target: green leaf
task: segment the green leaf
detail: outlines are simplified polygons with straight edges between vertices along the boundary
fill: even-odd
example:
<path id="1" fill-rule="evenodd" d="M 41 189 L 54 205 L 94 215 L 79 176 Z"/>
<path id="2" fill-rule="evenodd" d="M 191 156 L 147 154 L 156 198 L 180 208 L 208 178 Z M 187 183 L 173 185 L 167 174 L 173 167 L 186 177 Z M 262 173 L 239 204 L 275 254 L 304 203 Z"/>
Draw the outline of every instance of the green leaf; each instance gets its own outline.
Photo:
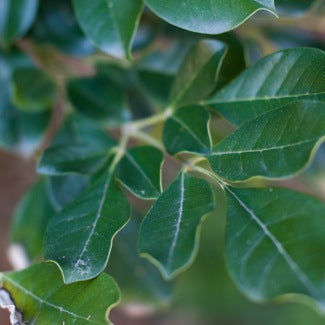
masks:
<path id="1" fill-rule="evenodd" d="M 129 113 L 125 106 L 124 95 L 120 89 L 107 79 L 99 76 L 94 77 L 90 77 L 71 80 L 67 86 L 68 96 L 74 108 L 82 115 L 92 120 L 110 125 L 118 123 L 129 119 Z"/>
<path id="2" fill-rule="evenodd" d="M 299 171 L 307 165 L 311 159 L 313 153 L 324 139 L 325 135 L 325 102 L 311 101 L 299 101 L 301 102 L 292 103 L 274 111 L 269 112 L 256 118 L 246 123 L 215 147 L 212 154 L 207 157 L 213 170 L 223 178 L 233 181 L 241 181 L 256 176 L 260 176 L 270 178 L 279 178 L 290 177 Z"/>
<path id="3" fill-rule="evenodd" d="M 0 7 L 0 45 L 6 46 L 10 44 L 16 40 L 20 37 L 24 35 L 31 25 L 35 17 L 38 5 L 38 0 L 1 0 Z"/>
<path id="4" fill-rule="evenodd" d="M 12 102 L 10 96 L 11 78 L 12 70 L 17 67 L 28 66 L 31 64 L 27 57 L 18 52 L 9 52 L 9 54 L 3 55 L 0 53 L 0 133 L 0 146 L 17 152 L 27 157 L 31 156 L 38 147 L 49 124 L 51 115 L 49 111 L 45 112 L 27 113 L 18 110 Z"/>
<path id="5" fill-rule="evenodd" d="M 15 69 L 12 76 L 13 88 L 12 99 L 14 104 L 20 109 L 27 112 L 38 112 L 47 110 L 53 106 L 56 94 L 53 82 L 51 80 L 45 73 L 38 69 L 33 67 L 25 67 L 23 68 Z"/>
<path id="6" fill-rule="evenodd" d="M 168 152 L 173 155 L 183 151 L 208 154 L 212 149 L 212 144 L 209 129 L 210 114 L 202 107 L 198 106 L 191 106 L 182 108 L 173 113 L 173 114 L 165 123 L 163 131 L 163 142 Z"/>
<path id="7" fill-rule="evenodd" d="M 78 123 L 78 121 L 67 121 L 52 146 L 44 151 L 40 159 L 37 170 L 39 174 L 54 175 L 60 175 L 70 173 L 88 174 L 94 172 L 100 168 L 105 162 L 110 150 L 116 143 L 110 136 L 101 130 L 87 123 Z M 63 139 L 63 143 L 57 140 L 62 137 Z M 68 123 L 72 123 L 71 127 Z"/>
<path id="8" fill-rule="evenodd" d="M 28 113 L 21 112 L 11 103 L 7 95 L 1 99 L 0 104 L 0 145 L 6 148 L 17 152 L 27 157 L 31 156 L 39 146 L 50 122 L 51 115 L 50 112 Z"/>
<path id="9" fill-rule="evenodd" d="M 76 174 L 69 174 L 61 176 L 51 176 L 47 178 L 47 189 L 48 195 L 52 205 L 56 211 L 60 210 L 66 205 L 71 202 L 79 196 L 86 188 L 89 182 L 89 177 L 87 176 Z"/>
<path id="10" fill-rule="evenodd" d="M 130 48 L 143 8 L 142 0 L 94 0 L 90 1 L 86 0 L 73 0 L 76 15 L 81 27 L 85 33 L 99 49 L 110 55 L 118 57 L 124 57 L 131 58 Z"/>
<path id="11" fill-rule="evenodd" d="M 108 315 L 111 308 L 115 306 L 120 300 L 120 294 L 119 289 L 116 283 L 109 275 L 103 274 L 93 280 L 81 283 L 77 283 L 68 285 L 63 284 L 62 277 L 58 268 L 54 263 L 42 263 L 31 266 L 23 271 L 0 274 L 0 306 L 4 308 L 14 307 L 15 311 L 12 315 L 15 324 L 78 324 L 82 325 L 91 324 L 111 324 L 108 319 Z"/>
<path id="12" fill-rule="evenodd" d="M 149 211 L 142 223 L 139 236 L 139 250 L 142 256 L 146 257 L 156 265 L 160 270 L 165 278 L 170 279 L 188 267 L 193 261 L 198 248 L 200 227 L 199 226 L 203 216 L 212 211 L 215 206 L 214 196 L 211 187 L 205 180 L 196 178 L 184 173 L 180 173 L 176 180 L 165 190 Z"/>
<path id="13" fill-rule="evenodd" d="M 190 49 L 179 70 L 171 90 L 170 102 L 172 106 L 177 107 L 194 104 L 205 97 L 210 94 L 215 87 L 217 82 L 218 73 L 226 52 L 226 46 L 221 42 L 214 40 L 201 40 Z"/>
<path id="14" fill-rule="evenodd" d="M 229 269 L 233 278 L 242 291 L 253 300 L 264 301 L 288 293 L 294 293 L 307 295 L 317 301 L 320 308 L 324 310 L 325 287 L 324 274 L 325 263 L 322 257 L 322 252 L 325 245 L 325 225 L 324 221 L 325 211 L 324 203 L 312 197 L 286 189 L 231 189 L 226 187 L 228 202 L 228 213 L 226 251 Z"/>
<path id="15" fill-rule="evenodd" d="M 159 150 L 150 146 L 142 146 L 140 147 L 135 147 L 125 152 L 124 156 L 120 162 L 118 168 L 118 177 L 122 184 L 135 195 L 141 198 L 148 199 L 153 199 L 158 197 L 161 193 L 161 170 L 164 157 L 163 153 Z"/>
<path id="16" fill-rule="evenodd" d="M 17 207 L 14 214 L 10 232 L 11 242 L 21 244 L 25 247 L 29 257 L 33 260 L 42 256 L 43 250 L 43 239 L 45 230 L 50 219 L 53 215 L 54 211 L 47 196 L 45 179 L 40 179 L 24 196 Z"/>
<path id="17" fill-rule="evenodd" d="M 116 183 L 111 172 L 109 172 L 86 190 L 75 200 L 63 208 L 51 221 L 47 229 L 45 245 L 45 254 L 46 258 L 57 262 L 61 267 L 64 277 L 64 283 L 70 283 L 90 279 L 95 277 L 103 271 L 107 264 L 112 244 L 113 237 L 129 220 L 130 209 L 129 204 L 123 193 Z"/>
<path id="18" fill-rule="evenodd" d="M 298 48 L 280 51 L 262 59 L 246 70 L 243 73 L 227 86 L 207 100 L 203 103 L 210 105 L 233 123 L 239 125 L 255 117 L 268 111 L 276 109 L 286 104 L 302 99 L 325 99 L 325 82 L 323 77 L 325 73 L 325 53 L 321 50 L 309 48 Z"/>
<path id="19" fill-rule="evenodd" d="M 151 10 L 153 10 L 156 14 L 169 23 L 184 29 L 205 34 L 219 34 L 234 29 L 256 12 L 262 10 L 266 10 L 274 13 L 275 9 L 273 0 L 215 0 L 205 1 L 207 0 L 180 0 L 176 1 L 172 0 L 145 0 L 145 2 Z"/>

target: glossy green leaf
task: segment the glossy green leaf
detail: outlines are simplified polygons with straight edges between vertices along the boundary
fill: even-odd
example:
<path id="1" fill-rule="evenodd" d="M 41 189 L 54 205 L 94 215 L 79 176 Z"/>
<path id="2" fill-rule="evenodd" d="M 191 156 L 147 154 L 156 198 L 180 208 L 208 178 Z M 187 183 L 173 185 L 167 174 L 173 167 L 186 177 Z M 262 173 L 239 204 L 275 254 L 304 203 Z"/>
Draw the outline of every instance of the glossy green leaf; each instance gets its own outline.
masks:
<path id="1" fill-rule="evenodd" d="M 16 151 L 24 156 L 31 156 L 41 143 L 44 134 L 49 124 L 51 115 L 49 111 L 45 112 L 30 113 L 22 112 L 12 103 L 11 96 L 11 80 L 12 70 L 18 67 L 27 66 L 31 64 L 27 57 L 18 52 L 11 52 L 5 55 L 0 54 L 0 138 L 0 146 L 10 150 Z"/>
<path id="2" fill-rule="evenodd" d="M 68 96 L 73 106 L 79 113 L 88 118 L 95 121 L 107 124 L 115 124 L 129 119 L 129 113 L 126 108 L 123 94 L 119 88 L 106 78 L 101 77 L 90 77 L 72 80 L 67 85 Z"/>
<path id="3" fill-rule="evenodd" d="M 209 129 L 210 114 L 202 107 L 198 106 L 191 106 L 182 108 L 173 113 L 173 114 L 165 123 L 163 131 L 163 142 L 168 152 L 173 155 L 183 151 L 201 153 L 209 153 L 212 149 L 212 144 Z"/>
<path id="4" fill-rule="evenodd" d="M 325 82 L 323 77 L 325 74 L 325 53 L 321 50 L 309 48 L 298 48 L 280 51 L 262 59 L 244 72 L 227 86 L 204 102 L 213 107 L 233 123 L 239 125 L 267 111 L 272 110 L 299 99 L 325 99 Z"/>
<path id="5" fill-rule="evenodd" d="M 86 188 L 89 182 L 89 177 L 84 175 L 74 174 L 66 174 L 68 175 L 56 176 L 51 176 L 47 178 L 46 185 L 48 195 L 50 201 L 52 205 L 56 211 L 60 210 L 66 205 L 71 202 L 79 196 Z"/>
<path id="6" fill-rule="evenodd" d="M 226 188 L 228 200 L 228 213 L 226 251 L 229 269 L 233 278 L 241 290 L 252 299 L 259 301 L 275 298 L 280 295 L 291 293 L 304 294 L 316 300 L 320 308 L 324 311 L 325 291 L 324 270 L 325 264 L 322 254 L 325 243 L 325 207 L 324 203 L 312 197 L 286 189 L 240 189 Z"/>
<path id="7" fill-rule="evenodd" d="M 48 223 L 54 212 L 46 192 L 46 184 L 44 179 L 40 179 L 24 196 L 15 211 L 13 218 L 10 232 L 11 241 L 14 243 L 19 243 L 25 247 L 29 257 L 33 260 L 42 256 L 43 248 L 43 243 L 44 233 Z"/>
<path id="8" fill-rule="evenodd" d="M 208 34 L 219 34 L 234 29 L 256 12 L 260 10 L 266 10 L 274 13 L 274 1 L 272 0 L 214 0 L 207 1 L 203 0 L 180 0 L 176 1 L 172 0 L 145 0 L 145 2 L 149 7 L 152 10 L 163 19 L 172 24 L 185 29 L 196 32 Z"/>
<path id="9" fill-rule="evenodd" d="M 44 151 L 40 159 L 37 170 L 39 174 L 54 175 L 60 175 L 70 173 L 87 174 L 95 172 L 98 169 L 104 164 L 111 148 L 115 145 L 115 141 L 106 133 L 90 124 L 84 123 L 78 123 L 78 121 L 72 121 L 68 120 L 65 124 L 52 145 Z M 58 140 L 61 136 L 63 139 L 63 144 Z"/>
<path id="10" fill-rule="evenodd" d="M 42 111 L 47 110 L 54 104 L 55 97 L 56 95 L 54 85 L 50 78 L 46 74 L 40 70 L 36 68 L 30 67 L 15 69 L 13 73 L 12 79 L 13 85 L 13 91 L 12 95 L 13 103 L 20 109 L 27 112 L 38 112 Z"/>
<path id="11" fill-rule="evenodd" d="M 94 0 L 90 1 L 86 0 L 73 0 L 76 15 L 81 27 L 85 33 L 93 42 L 96 46 L 106 53 L 113 56 L 131 58 L 130 48 L 143 8 L 142 0 Z"/>
<path id="12" fill-rule="evenodd" d="M 139 147 L 135 147 L 126 151 L 122 159 L 119 164 L 117 176 L 124 186 L 137 196 L 146 199 L 153 199 L 158 197 L 161 193 L 161 170 L 164 157 L 162 151 L 150 146 L 143 146 Z"/>
<path id="13" fill-rule="evenodd" d="M 201 40 L 191 48 L 188 53 L 179 69 L 178 73 L 171 90 L 170 102 L 172 106 L 177 107 L 194 104 L 208 95 L 209 95 L 216 85 L 219 70 L 226 52 L 226 46 L 221 42 L 214 40 Z"/>
<path id="14" fill-rule="evenodd" d="M 42 263 L 31 266 L 23 271 L 0 274 L 0 305 L 4 308 L 15 308 L 11 316 L 14 324 L 78 324 L 82 325 L 93 324 L 111 324 L 108 319 L 108 315 L 111 308 L 115 306 L 120 300 L 120 294 L 119 289 L 115 281 L 108 274 L 103 274 L 93 280 L 81 283 L 77 283 L 68 285 L 63 284 L 62 277 L 58 268 L 54 263 Z"/>
<path id="15" fill-rule="evenodd" d="M 305 167 L 310 160 L 315 149 L 325 139 L 325 103 L 316 101 L 302 101 L 287 105 L 277 110 L 271 111 L 254 119 L 246 123 L 215 147 L 212 154 L 207 157 L 213 170 L 222 177 L 229 180 L 236 181 L 245 180 L 252 177 L 257 176 L 272 178 L 277 178 L 290 177 Z"/>
<path id="16" fill-rule="evenodd" d="M 214 209 L 215 205 L 214 195 L 210 186 L 206 181 L 181 172 L 176 180 L 164 191 L 149 211 L 142 223 L 139 236 L 139 250 L 141 255 L 148 258 L 151 261 L 159 268 L 165 278 L 169 279 L 178 274 L 192 263 L 198 247 L 199 239 L 200 223 L 203 217 Z"/>
<path id="17" fill-rule="evenodd" d="M 60 266 L 62 270 L 65 283 L 70 283 L 78 281 L 87 280 L 95 277 L 103 271 L 107 264 L 112 244 L 113 236 L 128 222 L 130 211 L 129 204 L 123 193 L 116 183 L 112 173 L 110 171 L 86 190 L 75 200 L 66 206 L 59 212 L 52 219 L 47 229 L 45 245 L 45 254 L 46 258 L 57 262 Z"/>
<path id="18" fill-rule="evenodd" d="M 0 45 L 4 45 L 6 46 L 25 34 L 25 33 L 31 25 L 35 17 L 38 5 L 38 0 L 1 0 L 0 5 Z"/>

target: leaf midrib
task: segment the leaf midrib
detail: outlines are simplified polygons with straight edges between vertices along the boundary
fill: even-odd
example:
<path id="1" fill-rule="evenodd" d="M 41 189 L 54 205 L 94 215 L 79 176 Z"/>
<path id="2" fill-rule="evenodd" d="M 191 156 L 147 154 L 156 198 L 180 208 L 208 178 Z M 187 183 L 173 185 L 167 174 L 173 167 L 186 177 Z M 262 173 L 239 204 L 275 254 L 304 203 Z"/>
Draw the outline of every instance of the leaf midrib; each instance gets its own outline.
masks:
<path id="1" fill-rule="evenodd" d="M 254 222 L 260 227 L 264 234 L 272 243 L 278 252 L 284 259 L 293 273 L 303 285 L 312 296 L 317 297 L 319 296 L 318 291 L 313 284 L 306 275 L 300 268 L 299 266 L 285 249 L 281 243 L 271 232 L 268 228 L 266 224 L 264 224 L 256 214 L 232 191 L 225 185 L 226 192 L 227 190 L 239 204 L 251 217 Z"/>
<path id="2" fill-rule="evenodd" d="M 78 318 L 93 324 L 103 324 L 100 322 L 94 321 L 90 319 L 88 319 L 82 316 L 75 314 L 72 312 L 63 308 L 62 306 L 58 306 L 47 301 L 34 294 L 34 293 L 26 289 L 18 283 L 10 278 L 6 277 L 8 276 L 3 275 L 3 279 L 4 279 L 15 287 L 20 290 L 26 295 L 30 296 L 31 297 L 40 303 L 48 306 L 57 310 L 61 313 L 63 312 L 75 318 Z"/>
<path id="3" fill-rule="evenodd" d="M 261 152 L 275 150 L 282 150 L 280 149 L 288 148 L 305 144 L 316 141 L 317 140 L 321 138 L 321 136 L 317 136 L 312 138 L 301 141 L 296 142 L 287 144 L 285 145 L 277 146 L 266 148 L 256 149 L 252 149 L 232 151 L 216 152 L 213 153 L 209 156 L 218 156 L 234 154 L 239 154 L 255 152 Z"/>
<path id="4" fill-rule="evenodd" d="M 325 92 L 317 92 L 313 93 L 299 94 L 292 95 L 288 94 L 288 95 L 279 96 L 275 96 L 271 97 L 272 96 L 256 97 L 245 97 L 239 98 L 241 97 L 235 98 L 231 98 L 228 100 L 222 98 L 218 98 L 207 100 L 202 102 L 202 104 L 209 105 L 219 104 L 236 103 L 243 102 L 266 101 L 281 99 L 286 99 L 299 98 L 299 99 L 312 96 L 319 95 L 325 95 Z"/>
<path id="5" fill-rule="evenodd" d="M 180 193 L 180 201 L 179 199 L 180 204 L 177 221 L 174 234 L 173 236 L 173 240 L 170 247 L 167 259 L 167 268 L 170 270 L 171 265 L 174 255 L 177 242 L 179 236 L 180 226 L 182 220 L 183 214 L 184 194 L 185 194 L 184 181 L 184 173 L 181 174 Z"/>
<path id="6" fill-rule="evenodd" d="M 102 196 L 101 197 L 98 209 L 96 213 L 96 217 L 90 232 L 79 256 L 77 261 L 74 265 L 73 269 L 72 274 L 76 272 L 82 260 L 83 256 L 86 252 L 91 239 L 93 236 L 99 220 L 102 215 L 102 211 L 105 201 L 111 180 L 112 176 L 112 173 L 109 173 L 107 181 L 105 183 Z"/>

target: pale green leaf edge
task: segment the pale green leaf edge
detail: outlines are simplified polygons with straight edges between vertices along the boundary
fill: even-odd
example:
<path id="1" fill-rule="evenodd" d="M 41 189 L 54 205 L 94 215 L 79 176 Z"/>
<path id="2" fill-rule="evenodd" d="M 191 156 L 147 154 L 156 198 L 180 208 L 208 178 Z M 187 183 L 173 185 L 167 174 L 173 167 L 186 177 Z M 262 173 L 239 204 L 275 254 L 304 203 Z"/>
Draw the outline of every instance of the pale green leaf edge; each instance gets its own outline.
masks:
<path id="1" fill-rule="evenodd" d="M 213 210 L 208 212 L 201 217 L 200 222 L 196 229 L 195 235 L 194 246 L 193 250 L 187 262 L 181 267 L 180 267 L 171 273 L 168 273 L 165 269 L 162 263 L 161 263 L 155 258 L 149 254 L 139 251 L 139 238 L 137 243 L 139 254 L 139 256 L 145 258 L 150 262 L 157 267 L 163 277 L 166 281 L 170 281 L 182 273 L 190 267 L 194 262 L 198 252 L 199 248 L 200 241 L 201 231 L 202 226 L 205 221 L 213 212 Z M 214 194 L 214 190 L 211 184 L 209 182 L 209 186 L 213 194 L 213 203 L 216 208 L 216 195 Z M 153 206 L 152 206 L 147 213 L 148 215 Z M 141 226 L 139 232 L 141 232 Z"/>
<path id="2" fill-rule="evenodd" d="M 51 304 L 46 303 L 43 299 L 39 298 L 32 293 L 25 289 L 20 285 L 14 281 L 6 277 L 5 273 L 0 272 L 0 289 L 2 289 L 9 293 L 11 295 L 7 290 L 3 289 L 3 283 L 5 279 L 18 289 L 23 291 L 28 295 L 35 299 L 35 300 L 40 301 L 40 300 L 47 305 L 51 307 L 56 309 L 61 312 L 63 311 L 68 313 L 71 314 L 69 311 L 63 310 L 62 311 L 62 307 Z M 105 313 L 105 321 L 106 319 L 108 325 L 113 325 L 109 318 L 109 315 L 112 309 L 121 303 L 121 293 L 120 289 L 117 285 L 116 288 L 118 292 L 119 298 L 115 303 L 114 303 L 108 307 Z M 46 261 L 46 263 L 52 263 L 58 265 L 56 262 L 52 261 Z M 60 267 L 58 267 L 59 270 L 62 276 L 62 271 Z M 87 319 L 82 318 L 82 319 L 87 320 Z"/>
<path id="3" fill-rule="evenodd" d="M 296 293 L 289 293 L 281 294 L 273 298 L 269 299 L 257 297 L 249 294 L 248 292 L 236 285 L 242 294 L 250 301 L 256 304 L 262 305 L 266 305 L 272 303 L 272 302 L 277 303 L 291 303 L 293 302 L 302 304 L 314 310 L 322 316 L 325 316 L 325 305 L 320 304 L 314 299 L 304 294 Z M 236 283 L 235 279 L 232 274 L 229 267 L 228 263 L 225 263 L 228 275 L 229 275 L 234 283 Z M 227 202 L 226 194 L 226 190 L 224 186 L 222 186 L 222 190 L 225 198 Z"/>
<path id="4" fill-rule="evenodd" d="M 84 282 L 95 278 L 101 274 L 106 268 L 108 264 L 111 253 L 112 248 L 113 246 L 113 242 L 116 236 L 129 222 L 131 218 L 131 208 L 129 203 L 129 213 L 128 218 L 124 224 L 118 229 L 116 231 L 112 236 L 111 238 L 109 250 L 104 264 L 100 271 L 99 271 L 87 279 L 77 280 L 68 281 L 66 278 L 65 273 L 63 269 L 57 261 L 51 259 L 47 259 L 46 262 L 50 262 L 55 263 L 58 267 L 63 278 L 63 280 L 64 284 L 68 284 L 80 282 Z M 112 181 L 115 181 L 115 178 L 113 178 Z M 112 178 L 112 177 L 113 176 L 109 177 Z"/>
<path id="5" fill-rule="evenodd" d="M 143 200 L 155 200 L 158 198 L 156 197 L 145 197 L 141 196 L 133 191 L 130 187 L 125 184 L 119 177 L 115 177 L 116 181 L 121 184 L 124 188 L 134 196 Z M 162 171 L 164 163 L 166 159 L 165 156 L 164 156 L 160 164 L 159 173 L 159 188 L 161 193 L 163 192 L 162 175 Z"/>
<path id="6" fill-rule="evenodd" d="M 230 184 L 242 184 L 255 180 L 260 180 L 279 181 L 288 179 L 296 177 L 309 167 L 313 160 L 316 154 L 316 153 L 322 144 L 325 140 L 325 135 L 324 135 L 316 142 L 313 148 L 310 153 L 309 157 L 307 161 L 301 168 L 294 172 L 288 175 L 285 175 L 281 177 L 271 177 L 259 175 L 252 176 L 246 179 L 235 181 L 237 180 L 229 180 L 225 178 L 220 176 L 215 172 L 211 169 L 214 174 L 218 176 L 218 178 L 224 181 L 225 183 Z"/>
<path id="7" fill-rule="evenodd" d="M 204 107 L 202 107 L 202 109 L 206 109 L 209 115 L 209 119 L 208 119 L 206 127 L 208 135 L 209 141 L 209 145 L 210 153 L 211 153 L 213 148 L 213 144 L 211 132 L 211 128 L 210 126 L 212 118 L 210 111 Z M 187 150 L 183 150 L 171 156 L 178 157 L 179 155 L 186 154 L 190 154 L 204 159 L 207 160 L 203 153 L 196 152 Z M 177 118 L 175 119 L 174 115 L 172 115 L 168 118 L 173 119 L 179 124 L 181 124 L 177 121 L 180 120 Z M 194 133 L 188 128 L 185 129 L 189 130 L 189 133 L 193 134 Z M 177 111 L 176 109 L 176 111 L 175 114 Z"/>
<path id="8" fill-rule="evenodd" d="M 196 72 L 188 82 L 186 86 L 182 90 L 182 91 L 175 96 L 173 100 L 172 99 L 167 107 L 173 111 L 182 108 L 177 105 L 178 102 L 191 86 L 192 84 L 200 73 L 201 69 L 200 70 Z M 229 46 L 225 43 L 221 41 L 213 39 L 206 38 L 199 41 L 200 42 L 207 40 L 215 41 L 219 43 L 224 47 L 221 47 L 219 51 L 223 51 L 223 53 L 218 64 L 215 75 L 215 80 L 217 84 L 218 81 L 220 72 L 223 65 L 223 63 L 229 51 Z M 205 65 L 209 63 L 209 61 L 213 58 L 214 54 L 205 64 Z M 191 50 L 190 48 L 187 53 L 188 55 Z M 174 81 L 171 87 L 173 87 L 175 80 Z M 197 45 L 197 43 L 193 45 Z M 182 66 L 181 64 L 180 69 Z"/>
<path id="9" fill-rule="evenodd" d="M 280 18 L 276 12 L 274 2 L 273 0 L 273 6 L 274 10 L 272 10 L 266 7 L 259 8 L 254 11 L 241 21 L 233 27 L 225 30 L 220 33 L 216 33 L 202 32 L 195 30 L 197 29 L 192 29 L 181 27 L 173 23 L 169 20 L 161 17 L 147 2 L 147 0 L 143 0 L 148 8 L 156 15 L 161 19 L 172 25 L 177 27 L 188 31 L 202 34 L 213 35 L 223 34 L 223 33 L 231 31 L 237 28 L 244 23 L 254 15 L 258 12 L 263 11 L 265 11 L 271 13 L 274 17 L 279 18 Z"/>

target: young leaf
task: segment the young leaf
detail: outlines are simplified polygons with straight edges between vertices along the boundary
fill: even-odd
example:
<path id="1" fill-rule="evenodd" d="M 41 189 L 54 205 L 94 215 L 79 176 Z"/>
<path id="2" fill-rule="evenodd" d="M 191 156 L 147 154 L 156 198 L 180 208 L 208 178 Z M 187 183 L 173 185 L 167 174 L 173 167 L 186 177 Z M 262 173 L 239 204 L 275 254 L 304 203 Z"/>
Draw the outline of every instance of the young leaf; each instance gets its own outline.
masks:
<path id="1" fill-rule="evenodd" d="M 26 32 L 31 25 L 35 17 L 38 5 L 38 0 L 1 0 L 0 7 L 0 45 L 7 46 L 20 37 Z"/>
<path id="2" fill-rule="evenodd" d="M 324 274 L 325 263 L 322 254 L 325 243 L 325 204 L 318 200 L 300 193 L 285 189 L 240 189 L 226 188 L 228 200 L 228 212 L 226 250 L 229 269 L 235 281 L 242 291 L 252 299 L 260 301 L 271 299 L 283 294 L 292 293 L 305 294 L 317 301 L 320 308 L 324 310 L 325 287 Z"/>
<path id="3" fill-rule="evenodd" d="M 208 1 L 204 0 L 177 0 L 145 0 L 145 2 L 151 10 L 152 10 L 163 19 L 172 24 L 191 31 L 207 34 L 220 34 L 235 28 L 256 12 L 260 10 L 266 10 L 274 13 L 274 0 L 258 0 L 254 1 L 248 0 L 212 0 Z"/>
<path id="4" fill-rule="evenodd" d="M 62 277 L 58 268 L 54 263 L 42 263 L 31 266 L 23 271 L 0 274 L 0 306 L 10 309 L 15 309 L 11 316 L 16 320 L 15 324 L 79 324 L 83 325 L 92 324 L 111 324 L 108 319 L 108 315 L 111 308 L 115 306 L 120 300 L 120 294 L 119 289 L 115 281 L 108 274 L 103 274 L 93 280 L 81 283 L 77 283 L 68 285 L 63 284 Z"/>
<path id="5" fill-rule="evenodd" d="M 27 112 L 38 112 L 48 110 L 53 105 L 56 95 L 54 86 L 52 81 L 45 73 L 38 69 L 33 67 L 25 67 L 23 68 L 15 69 L 13 73 L 12 79 L 13 85 L 13 93 L 12 95 L 13 103 L 20 109 Z"/>
<path id="6" fill-rule="evenodd" d="M 170 279 L 183 270 L 192 263 L 198 247 L 200 224 L 202 217 L 213 210 L 215 206 L 214 196 L 210 185 L 204 180 L 196 178 L 182 172 L 172 184 L 163 193 L 152 207 L 144 219 L 141 226 L 139 237 L 139 250 L 142 256 L 146 257 L 156 265 L 157 265 L 165 278 Z"/>
<path id="7" fill-rule="evenodd" d="M 161 151 L 153 147 L 147 146 L 143 146 L 139 147 L 135 147 L 125 152 L 125 154 L 119 164 L 118 171 L 118 178 L 132 193 L 141 198 L 148 199 L 153 199 L 158 197 L 161 193 L 161 170 L 164 157 Z"/>
<path id="8" fill-rule="evenodd" d="M 117 87 L 110 81 L 106 78 L 100 77 L 86 77 L 88 78 L 83 78 L 71 80 L 68 84 L 67 87 L 68 96 L 74 108 L 81 114 L 91 120 L 108 124 L 115 124 L 129 119 L 129 113 L 125 107 L 124 96 L 120 89 Z"/>
<path id="9" fill-rule="evenodd" d="M 280 51 L 270 55 L 262 59 L 239 75 L 236 79 L 227 86 L 207 100 L 203 103 L 210 105 L 233 123 L 239 125 L 255 117 L 268 111 L 276 109 L 286 104 L 302 99 L 316 99 L 323 100 L 325 97 L 325 53 L 319 49 L 307 48 L 297 48 Z"/>
<path id="10" fill-rule="evenodd" d="M 181 65 L 171 90 L 170 102 L 172 106 L 177 107 L 194 104 L 206 96 L 209 95 L 216 85 L 219 70 L 226 52 L 226 46 L 221 42 L 214 40 L 201 40 L 191 48 Z"/>
<path id="11" fill-rule="evenodd" d="M 29 257 L 33 260 L 42 256 L 43 250 L 43 239 L 45 230 L 50 219 L 53 215 L 54 211 L 47 196 L 45 179 L 40 179 L 25 195 L 17 207 L 14 214 L 10 232 L 11 233 L 10 237 L 12 242 L 21 244 L 25 247 Z"/>
<path id="12" fill-rule="evenodd" d="M 233 181 L 241 181 L 255 176 L 259 176 L 271 178 L 277 178 L 290 177 L 306 166 L 317 147 L 324 139 L 325 135 L 325 103 L 316 101 L 299 101 L 301 102 L 292 103 L 281 108 L 264 114 L 246 123 L 215 147 L 212 154 L 207 157 L 213 170 L 223 178 Z"/>
<path id="13" fill-rule="evenodd" d="M 52 175 L 60 175 L 68 173 L 72 173 L 87 174 L 95 172 L 105 162 L 110 149 L 115 145 L 115 141 L 103 131 L 93 126 L 86 123 L 80 123 L 67 120 L 50 148 L 45 150 L 42 155 L 39 162 L 37 171 L 41 174 Z M 59 141 L 62 136 L 63 142 Z M 64 136 L 65 132 L 67 137 Z"/>
<path id="14" fill-rule="evenodd" d="M 209 129 L 210 114 L 202 107 L 198 106 L 191 106 L 182 108 L 173 113 L 173 114 L 165 123 L 163 131 L 163 142 L 168 152 L 173 155 L 183 151 L 202 153 L 208 154 L 207 153 L 211 152 L 212 146 Z"/>
<path id="15" fill-rule="evenodd" d="M 106 266 L 110 252 L 113 238 L 118 231 L 128 222 L 130 210 L 129 204 L 123 193 L 116 183 L 111 172 L 110 171 L 85 191 L 75 200 L 67 205 L 53 217 L 47 229 L 45 244 L 45 254 L 46 258 L 57 262 L 61 268 L 64 276 L 64 283 L 70 283 L 90 279 L 95 277 L 103 271 Z"/>
<path id="16" fill-rule="evenodd" d="M 93 42 L 97 47 L 106 53 L 113 56 L 131 58 L 130 48 L 143 8 L 142 0 L 94 0 L 90 1 L 86 0 L 73 0 L 76 15 L 80 25 L 84 32 Z"/>

